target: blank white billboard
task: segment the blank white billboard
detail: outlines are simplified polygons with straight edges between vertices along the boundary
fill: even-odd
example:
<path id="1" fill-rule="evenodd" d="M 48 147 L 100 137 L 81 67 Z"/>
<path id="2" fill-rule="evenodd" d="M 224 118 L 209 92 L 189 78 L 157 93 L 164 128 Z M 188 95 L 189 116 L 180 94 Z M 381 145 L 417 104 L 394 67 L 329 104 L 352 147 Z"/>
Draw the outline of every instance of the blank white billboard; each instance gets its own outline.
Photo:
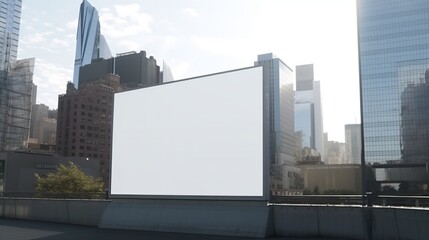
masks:
<path id="1" fill-rule="evenodd" d="M 211 75 L 115 94 L 113 125 L 112 168 L 111 195 L 144 196 L 176 196 L 257 197 L 263 197 L 263 84 L 261 66 Z"/>

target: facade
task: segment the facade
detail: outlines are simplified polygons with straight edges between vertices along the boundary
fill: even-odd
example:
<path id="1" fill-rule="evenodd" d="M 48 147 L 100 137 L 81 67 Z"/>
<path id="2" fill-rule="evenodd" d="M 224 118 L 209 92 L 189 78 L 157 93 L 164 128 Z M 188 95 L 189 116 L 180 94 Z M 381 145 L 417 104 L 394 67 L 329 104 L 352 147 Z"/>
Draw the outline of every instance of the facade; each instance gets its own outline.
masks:
<path id="1" fill-rule="evenodd" d="M 39 135 L 41 123 L 43 119 L 48 117 L 49 109 L 49 107 L 43 104 L 33 104 L 32 107 L 31 114 L 30 131 L 30 135 L 29 137 L 33 139 L 40 139 Z"/>
<path id="2" fill-rule="evenodd" d="M 320 194 L 360 194 L 362 190 L 362 181 L 361 166 L 358 164 L 337 164 L 333 165 L 300 165 L 304 179 L 304 186 L 307 192 L 314 195 L 314 190 L 317 188 Z"/>
<path id="3" fill-rule="evenodd" d="M 328 141 L 327 145 L 328 145 L 327 149 L 327 153 L 326 164 L 345 164 L 346 162 L 346 152 L 345 143 L 333 141 Z"/>
<path id="4" fill-rule="evenodd" d="M 0 71 L 6 71 L 8 67 L 9 62 L 16 60 L 17 56 L 19 35 L 20 25 L 20 20 L 22 4 L 22 0 L 0 0 L 0 7 L 1 8 L 0 15 Z"/>
<path id="5" fill-rule="evenodd" d="M 34 66 L 34 59 L 27 59 L 16 61 L 17 55 L 19 35 L 21 10 L 22 4 L 22 0 L 1 0 L 0 5 L 0 97 L 0 150 L 12 150 L 26 147 L 29 133 L 29 125 L 32 99 L 33 85 L 32 81 Z"/>
<path id="6" fill-rule="evenodd" d="M 402 165 L 405 169 L 406 164 L 424 164 L 429 162 L 428 133 L 429 111 L 427 85 L 427 74 L 429 67 L 429 4 L 427 0 L 417 0 L 410 2 L 398 0 L 359 0 L 358 5 L 359 50 L 360 62 L 361 105 L 364 146 L 364 156 L 366 164 L 387 164 L 384 170 L 379 168 L 376 177 L 380 183 L 396 183 L 418 192 L 428 188 L 428 177 L 423 168 L 407 172 L 406 177 L 402 173 L 401 180 L 395 179 L 395 175 L 386 173 L 400 171 Z M 413 178 L 421 173 L 422 178 L 418 181 Z M 394 165 L 396 169 L 388 169 Z"/>
<path id="7" fill-rule="evenodd" d="M 280 59 L 275 57 L 272 53 L 258 55 L 255 66 L 263 66 L 263 80 L 270 83 L 272 96 L 269 106 L 270 118 L 270 129 L 272 129 L 270 134 L 271 148 L 270 166 L 271 180 L 271 191 L 273 195 L 287 195 L 300 194 L 302 191 L 302 180 L 299 168 L 296 167 L 295 152 L 294 110 L 294 102 L 293 85 L 294 79 L 293 70 L 289 67 Z"/>
<path id="8" fill-rule="evenodd" d="M 320 83 L 319 81 L 314 81 L 314 73 L 313 64 L 308 64 L 306 65 L 302 65 L 296 66 L 296 81 L 295 104 L 295 132 L 302 132 L 303 147 L 314 149 L 321 155 L 322 160 L 324 160 L 325 151 L 324 146 L 323 123 L 321 98 Z"/>
<path id="9" fill-rule="evenodd" d="M 160 68 L 157 64 L 155 58 L 151 56 L 147 57 L 145 50 L 138 53 L 134 52 L 130 52 L 119 54 L 116 57 L 107 59 L 98 59 L 87 65 L 80 68 L 79 80 L 79 84 L 83 84 L 100 78 L 108 74 L 114 74 L 120 76 L 121 81 L 121 85 L 130 87 L 131 88 L 153 86 L 162 82 L 162 75 L 160 72 Z"/>
<path id="10" fill-rule="evenodd" d="M 28 59 L 18 60 L 10 62 L 5 76 L 0 77 L 0 100 L 2 103 L 0 107 L 0 150 L 14 150 L 27 147 L 29 135 L 30 122 L 32 98 L 34 63 L 34 58 Z"/>
<path id="11" fill-rule="evenodd" d="M 58 117 L 56 145 L 56 152 L 62 156 L 67 157 L 83 157 L 92 160 L 100 161 L 100 174 L 103 178 L 107 189 L 109 182 L 110 170 L 112 130 L 113 96 L 115 92 L 122 90 L 119 81 L 119 76 L 109 74 L 100 79 L 84 84 L 77 90 L 70 81 L 67 86 L 67 93 L 59 96 L 58 105 Z"/>
<path id="12" fill-rule="evenodd" d="M 346 163 L 349 164 L 360 164 L 361 162 L 361 149 L 362 151 L 361 142 L 361 125 L 359 124 L 347 124 L 349 125 L 345 125 L 345 137 L 346 159 Z"/>
<path id="13" fill-rule="evenodd" d="M 91 63 L 95 59 L 103 58 L 107 59 L 112 57 L 110 50 L 104 37 L 100 33 L 100 24 L 99 19 L 98 12 L 87 0 L 83 0 L 80 7 L 79 17 L 76 40 L 77 38 L 74 69 L 73 82 L 76 88 L 79 86 L 79 68 L 86 65 Z"/>
<path id="14" fill-rule="evenodd" d="M 314 104 L 310 102 L 306 102 L 302 103 L 295 103 L 295 130 L 297 134 L 300 134 L 301 140 L 300 139 L 302 148 L 306 147 L 308 148 L 315 149 L 314 116 Z"/>
<path id="15" fill-rule="evenodd" d="M 50 145 L 55 145 L 56 137 L 56 116 L 53 116 L 52 111 L 53 110 L 49 110 L 49 107 L 43 104 L 34 104 L 32 107 L 31 117 L 30 132 L 30 137 L 33 143 L 45 144 Z"/>

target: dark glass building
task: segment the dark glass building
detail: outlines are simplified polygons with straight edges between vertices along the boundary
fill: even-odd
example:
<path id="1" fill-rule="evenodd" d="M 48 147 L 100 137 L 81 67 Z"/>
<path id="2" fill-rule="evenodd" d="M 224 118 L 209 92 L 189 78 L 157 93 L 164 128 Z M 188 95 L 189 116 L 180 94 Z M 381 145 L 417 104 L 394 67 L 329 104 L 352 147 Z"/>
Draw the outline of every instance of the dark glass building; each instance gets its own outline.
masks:
<path id="1" fill-rule="evenodd" d="M 151 56 L 147 57 L 145 51 L 140 51 L 139 53 L 133 52 L 122 53 L 113 58 L 105 59 L 98 59 L 87 65 L 80 67 L 79 80 L 79 86 L 81 85 L 100 78 L 110 73 L 120 76 L 121 85 L 126 86 L 131 88 L 144 87 L 156 85 L 162 83 L 162 75 L 160 71 L 160 67 L 158 66 L 155 58 Z"/>
<path id="2" fill-rule="evenodd" d="M 422 193 L 427 192 L 429 179 L 425 164 L 429 162 L 429 83 L 428 79 L 429 59 L 429 0 L 421 0 L 405 1 L 401 0 L 358 0 L 358 21 L 360 64 L 361 101 L 364 153 L 365 163 L 373 165 L 377 185 L 373 185 L 373 191 L 383 191 L 383 185 L 390 184 L 399 192 L 416 193 Z"/>

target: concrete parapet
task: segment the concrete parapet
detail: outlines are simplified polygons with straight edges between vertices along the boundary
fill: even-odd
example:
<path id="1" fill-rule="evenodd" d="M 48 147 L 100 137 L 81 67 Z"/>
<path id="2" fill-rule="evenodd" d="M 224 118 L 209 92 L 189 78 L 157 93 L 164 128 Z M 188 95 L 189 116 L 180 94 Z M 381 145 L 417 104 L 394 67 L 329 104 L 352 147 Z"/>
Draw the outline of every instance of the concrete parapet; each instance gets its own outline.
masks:
<path id="1" fill-rule="evenodd" d="M 319 225 L 318 221 L 317 212 L 315 208 L 310 206 L 289 206 L 277 205 L 273 206 L 274 228 L 275 235 L 289 237 L 289 236 L 300 237 L 312 237 L 319 236 Z"/>
<path id="2" fill-rule="evenodd" d="M 270 209 L 265 201 L 228 201 L 206 200 L 148 200 L 144 199 L 134 200 L 121 200 L 117 199 L 112 201 L 106 209 L 99 227 L 104 228 L 129 229 L 140 230 L 185 233 L 217 235 L 256 237 L 266 237 L 271 234 L 270 227 Z"/>
<path id="3" fill-rule="evenodd" d="M 94 226 L 105 228 L 130 229 L 154 231 L 236 236 L 261 238 L 270 236 L 285 237 L 324 237 L 333 238 L 390 240 L 413 239 L 429 239 L 429 209 L 425 208 L 373 207 L 311 205 L 268 205 L 262 201 L 221 201 L 199 200 L 158 200 L 138 199 L 132 200 L 116 199 L 111 202 L 104 200 L 37 199 L 13 198 L 0 198 L 0 217 L 16 218 Z"/>
<path id="4" fill-rule="evenodd" d="M 414 209 L 396 209 L 396 219 L 397 225 L 398 239 L 429 239 L 429 233 L 428 229 L 429 225 L 429 209 L 420 209 L 418 212 Z"/>
<path id="5" fill-rule="evenodd" d="M 327 237 L 337 237 L 355 239 L 367 239 L 367 226 L 365 221 L 362 207 L 343 207 L 339 206 L 335 207 L 323 206 L 325 207 L 316 207 L 318 214 L 319 230 L 320 236 Z"/>
<path id="6" fill-rule="evenodd" d="M 277 205 L 274 208 L 274 236 L 295 237 L 336 237 L 356 239 L 367 239 L 367 231 L 362 209 L 358 207 L 343 207 L 321 206 Z"/>
<path id="7" fill-rule="evenodd" d="M 102 215 L 108 203 L 107 201 L 97 200 L 83 200 L 49 199 L 14 198 L 2 198 L 0 201 L 0 217 L 18 218 L 23 219 L 65 223 L 93 226 L 97 226 L 99 223 Z"/>

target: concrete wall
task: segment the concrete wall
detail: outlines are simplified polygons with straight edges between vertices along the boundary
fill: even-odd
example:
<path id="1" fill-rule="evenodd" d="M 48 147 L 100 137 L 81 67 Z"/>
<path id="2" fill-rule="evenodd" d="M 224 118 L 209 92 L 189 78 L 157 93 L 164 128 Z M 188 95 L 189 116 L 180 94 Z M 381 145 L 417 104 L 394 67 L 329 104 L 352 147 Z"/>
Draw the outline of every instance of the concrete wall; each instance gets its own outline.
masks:
<path id="1" fill-rule="evenodd" d="M 0 198 L 0 217 L 4 217 L 25 219 L 74 224 L 93 226 L 98 226 L 102 215 L 109 202 L 101 200 L 87 200 L 41 199 L 7 198 Z"/>
<path id="2" fill-rule="evenodd" d="M 359 239 L 395 240 L 406 239 L 429 239 L 429 233 L 427 229 L 429 226 L 429 209 L 381 207 L 367 208 L 348 206 L 306 206 L 276 205 L 273 209 L 274 235 L 285 237 L 321 237 L 336 238 Z"/>
<path id="3" fill-rule="evenodd" d="M 272 235 L 272 225 L 270 211 L 271 209 L 267 207 L 267 203 L 263 201 L 233 201 L 211 200 L 155 200 L 147 199 L 125 200 L 114 199 L 109 205 L 104 214 L 99 227 L 104 228 L 127 229 L 166 232 L 174 232 L 215 235 L 253 237 L 263 238 Z"/>
<path id="4" fill-rule="evenodd" d="M 332 238 L 392 240 L 409 239 L 429 239 L 429 209 L 382 207 L 364 208 L 357 206 L 330 206 L 272 205 L 268 207 L 261 203 L 252 202 L 220 201 L 211 201 L 201 200 L 197 201 L 173 200 L 131 200 L 125 201 L 79 200 L 26 199 L 20 198 L 0 198 L 0 217 L 5 217 L 95 226 L 107 228 L 119 228 L 188 233 L 240 236 L 264 237 L 268 236 L 287 237 L 323 237 Z"/>

